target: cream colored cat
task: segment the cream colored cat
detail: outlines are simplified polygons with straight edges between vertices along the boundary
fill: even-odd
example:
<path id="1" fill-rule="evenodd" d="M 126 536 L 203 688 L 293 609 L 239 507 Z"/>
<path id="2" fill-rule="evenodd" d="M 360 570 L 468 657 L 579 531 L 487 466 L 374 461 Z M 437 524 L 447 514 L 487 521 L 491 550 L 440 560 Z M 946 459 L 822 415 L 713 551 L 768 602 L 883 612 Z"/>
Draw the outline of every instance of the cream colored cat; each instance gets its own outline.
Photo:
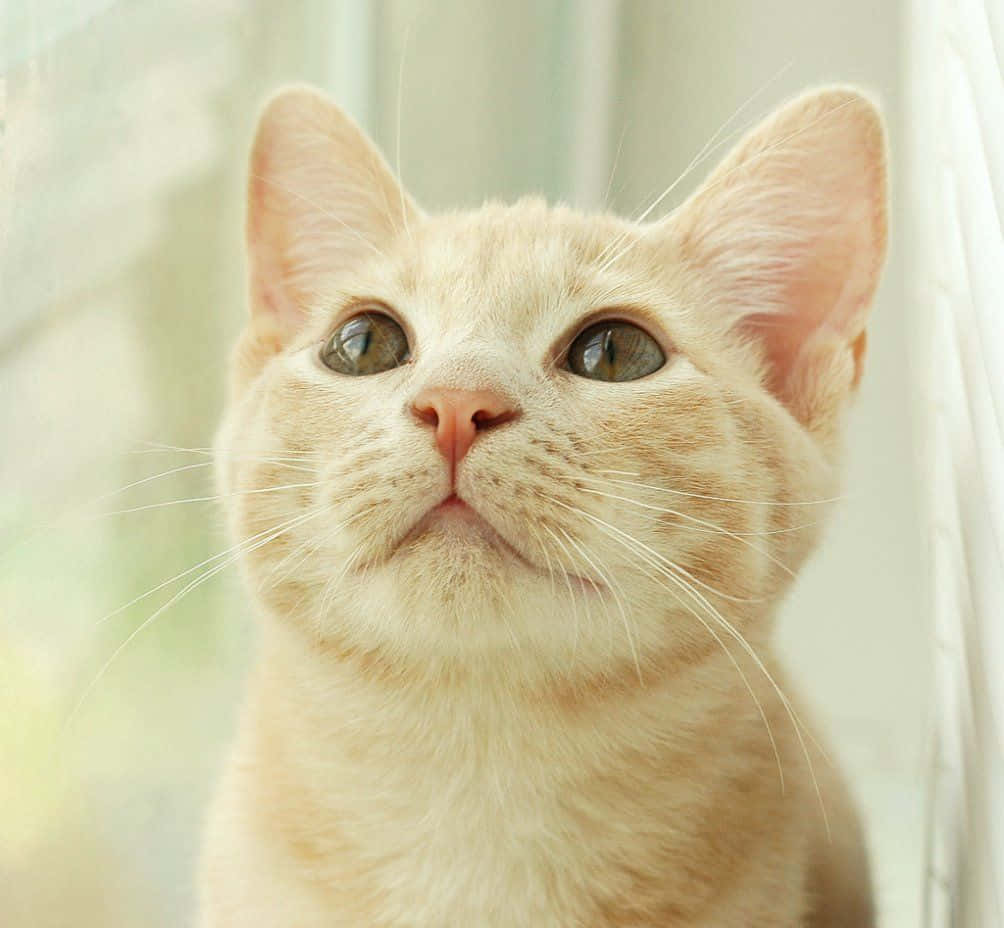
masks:
<path id="1" fill-rule="evenodd" d="M 222 488 L 263 634 L 238 739 L 212 814 L 204 862 L 203 928 L 724 928 L 873 925 L 867 862 L 855 814 L 832 766 L 816 747 L 768 644 L 776 606 L 817 539 L 822 511 L 837 489 L 840 420 L 861 374 L 865 319 L 883 259 L 886 235 L 885 141 L 877 109 L 856 91 L 833 87 L 799 97 L 754 130 L 685 205 L 660 222 L 640 223 L 527 201 L 435 216 L 420 211 L 358 128 L 334 105 L 308 88 L 283 91 L 265 109 L 252 150 L 248 229 L 252 317 L 235 353 L 232 400 L 219 439 Z"/>

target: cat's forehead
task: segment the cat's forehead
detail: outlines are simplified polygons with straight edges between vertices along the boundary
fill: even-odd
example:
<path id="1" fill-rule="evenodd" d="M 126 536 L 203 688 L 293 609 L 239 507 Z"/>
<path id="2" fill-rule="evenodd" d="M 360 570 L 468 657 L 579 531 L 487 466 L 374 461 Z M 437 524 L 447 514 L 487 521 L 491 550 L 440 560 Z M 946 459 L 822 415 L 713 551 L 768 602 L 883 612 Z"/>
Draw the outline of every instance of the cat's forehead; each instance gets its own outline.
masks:
<path id="1" fill-rule="evenodd" d="M 478 210 L 430 217 L 408 237 L 395 270 L 395 285 L 413 311 L 447 324 L 473 324 L 506 327 L 533 323 L 544 313 L 550 318 L 602 298 L 617 300 L 629 293 L 632 276 L 622 267 L 604 266 L 617 242 L 626 240 L 635 233 L 626 223 L 611 216 L 588 216 L 563 207 L 552 208 L 539 200 L 524 200 L 512 205 L 488 204 Z"/>

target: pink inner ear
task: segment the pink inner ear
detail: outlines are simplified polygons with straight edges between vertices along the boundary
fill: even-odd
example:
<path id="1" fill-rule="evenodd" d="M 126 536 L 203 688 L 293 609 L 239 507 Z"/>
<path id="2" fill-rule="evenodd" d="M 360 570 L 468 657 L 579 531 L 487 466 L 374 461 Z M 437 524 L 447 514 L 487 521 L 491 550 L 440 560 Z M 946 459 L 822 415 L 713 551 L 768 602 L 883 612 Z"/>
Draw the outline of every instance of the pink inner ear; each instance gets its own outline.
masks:
<path id="1" fill-rule="evenodd" d="M 764 351 L 769 369 L 765 386 L 779 397 L 785 393 L 785 386 L 794 367 L 801 347 L 814 329 L 798 316 L 782 316 L 778 314 L 754 314 L 743 318 L 740 328 L 756 341 L 764 346 Z"/>
<path id="2" fill-rule="evenodd" d="M 250 297 L 254 317 L 262 314 L 271 319 L 281 331 L 290 332 L 296 330 L 304 319 L 304 309 L 294 302 L 289 288 L 286 284 L 284 268 L 281 258 L 282 249 L 276 242 L 263 240 L 259 232 L 248 225 L 248 256 L 250 267 Z"/>
<path id="3" fill-rule="evenodd" d="M 762 344 L 770 367 L 767 386 L 780 397 L 787 395 L 786 385 L 797 367 L 803 346 L 816 332 L 832 332 L 836 344 L 844 344 L 850 349 L 862 337 L 865 314 L 875 285 L 879 248 L 876 243 L 873 219 L 860 208 L 852 207 L 845 216 L 836 217 L 829 227 L 821 228 L 809 243 L 799 245 L 798 254 L 783 263 L 786 267 L 780 289 L 782 296 L 781 307 L 770 312 L 750 314 L 742 320 L 741 327 Z M 860 196 L 859 203 L 868 206 L 864 192 L 843 192 L 854 205 L 854 194 Z M 860 354 L 854 353 L 857 369 L 863 361 L 863 342 Z"/>
<path id="4" fill-rule="evenodd" d="M 246 233 L 250 276 L 250 298 L 254 316 L 268 318 L 280 332 L 294 332 L 303 321 L 304 311 L 295 299 L 296 295 L 289 284 L 284 257 L 288 251 L 287 219 L 282 189 L 273 185 L 269 178 L 274 172 L 264 145 L 253 151 L 248 188 L 248 208 Z"/>

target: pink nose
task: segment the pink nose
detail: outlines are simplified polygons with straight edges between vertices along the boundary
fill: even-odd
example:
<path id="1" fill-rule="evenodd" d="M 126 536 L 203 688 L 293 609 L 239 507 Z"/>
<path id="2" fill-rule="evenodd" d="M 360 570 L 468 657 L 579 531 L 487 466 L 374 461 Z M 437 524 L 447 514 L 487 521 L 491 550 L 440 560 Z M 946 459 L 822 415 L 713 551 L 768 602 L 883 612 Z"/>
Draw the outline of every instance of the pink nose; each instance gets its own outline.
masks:
<path id="1" fill-rule="evenodd" d="M 435 427 L 437 447 L 451 467 L 451 474 L 460 460 L 466 455 L 478 433 L 518 418 L 519 411 L 496 393 L 486 390 L 473 391 L 452 389 L 431 388 L 422 391 L 413 402 L 412 408 L 418 419 Z"/>

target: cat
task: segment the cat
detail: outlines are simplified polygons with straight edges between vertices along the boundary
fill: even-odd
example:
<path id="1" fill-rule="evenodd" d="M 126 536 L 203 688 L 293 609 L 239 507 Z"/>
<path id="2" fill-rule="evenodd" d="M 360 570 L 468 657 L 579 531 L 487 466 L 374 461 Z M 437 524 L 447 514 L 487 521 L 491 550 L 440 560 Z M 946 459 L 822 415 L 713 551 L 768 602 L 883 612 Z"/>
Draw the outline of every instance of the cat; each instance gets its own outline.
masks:
<path id="1" fill-rule="evenodd" d="M 865 94 L 840 86 L 806 92 L 753 128 L 688 201 L 660 221 L 640 222 L 527 200 L 438 215 L 423 213 L 358 126 L 322 94 L 305 86 L 281 90 L 263 109 L 250 157 L 247 232 L 251 316 L 233 355 L 230 401 L 218 436 L 220 482 L 262 635 L 235 746 L 209 817 L 202 870 L 201 928 L 716 928 L 874 925 L 867 853 L 854 807 L 769 649 L 774 612 L 819 535 L 821 517 L 838 490 L 841 420 L 863 373 L 866 320 L 886 246 L 886 143 L 881 113 Z"/>

